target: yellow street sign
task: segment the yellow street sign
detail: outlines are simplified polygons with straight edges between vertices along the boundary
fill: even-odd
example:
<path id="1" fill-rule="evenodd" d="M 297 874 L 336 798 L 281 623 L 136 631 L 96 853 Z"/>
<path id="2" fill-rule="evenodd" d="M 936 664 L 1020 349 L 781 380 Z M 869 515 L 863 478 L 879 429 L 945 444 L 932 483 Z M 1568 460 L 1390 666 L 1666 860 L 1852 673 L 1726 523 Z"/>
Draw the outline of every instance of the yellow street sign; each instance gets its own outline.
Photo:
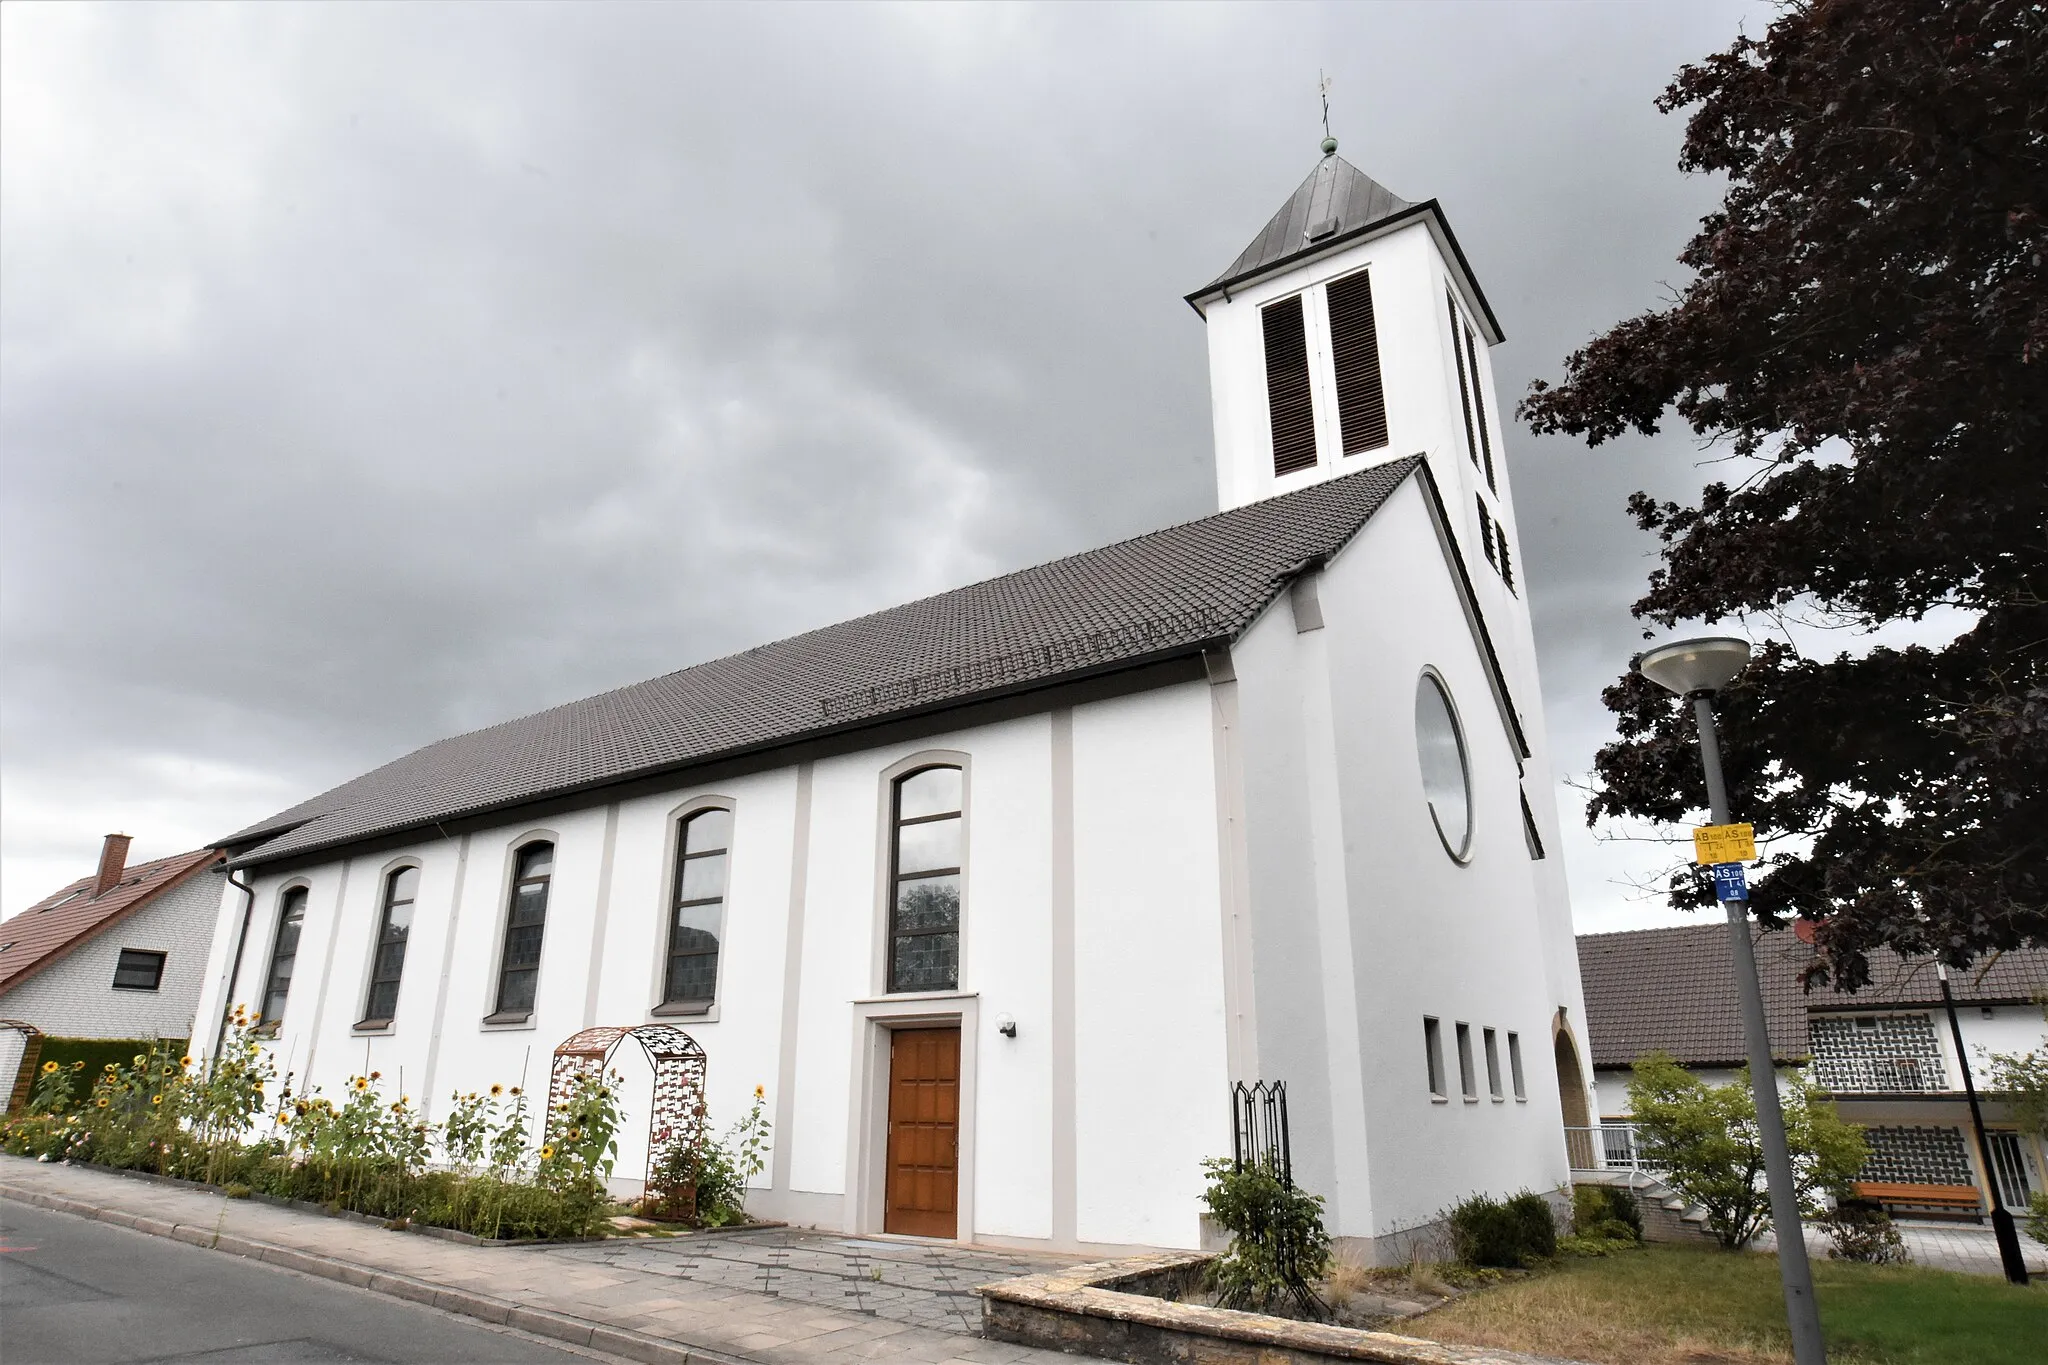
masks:
<path id="1" fill-rule="evenodd" d="M 1693 832 L 1696 864 L 1735 863 L 1752 861 L 1757 858 L 1753 827 L 1748 824 L 1731 824 L 1727 825 L 1696 827 Z"/>

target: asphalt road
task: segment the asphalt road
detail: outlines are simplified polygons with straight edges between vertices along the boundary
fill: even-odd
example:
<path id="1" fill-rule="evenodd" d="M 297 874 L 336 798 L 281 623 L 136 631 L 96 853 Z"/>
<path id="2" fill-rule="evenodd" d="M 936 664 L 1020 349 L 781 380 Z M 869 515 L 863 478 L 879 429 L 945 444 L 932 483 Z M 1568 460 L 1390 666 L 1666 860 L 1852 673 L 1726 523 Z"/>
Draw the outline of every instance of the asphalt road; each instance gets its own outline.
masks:
<path id="1" fill-rule="evenodd" d="M 225 1254 L 19 1203 L 0 1200 L 0 1358 L 7 1365 L 127 1365 L 131 1362 L 205 1362 L 209 1365 L 291 1362 L 583 1362 L 607 1358 L 566 1349 L 439 1311 Z"/>

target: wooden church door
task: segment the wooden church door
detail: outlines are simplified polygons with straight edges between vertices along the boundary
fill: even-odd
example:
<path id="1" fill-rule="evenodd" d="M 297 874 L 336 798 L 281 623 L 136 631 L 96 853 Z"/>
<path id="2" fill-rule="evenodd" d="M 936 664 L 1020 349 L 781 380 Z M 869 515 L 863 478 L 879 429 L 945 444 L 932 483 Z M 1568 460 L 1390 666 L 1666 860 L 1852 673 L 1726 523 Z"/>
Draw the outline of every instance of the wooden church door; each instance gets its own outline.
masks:
<path id="1" fill-rule="evenodd" d="M 888 1128 L 884 1228 L 886 1232 L 940 1238 L 957 1236 L 958 1141 L 960 1029 L 896 1029 L 890 1033 Z"/>

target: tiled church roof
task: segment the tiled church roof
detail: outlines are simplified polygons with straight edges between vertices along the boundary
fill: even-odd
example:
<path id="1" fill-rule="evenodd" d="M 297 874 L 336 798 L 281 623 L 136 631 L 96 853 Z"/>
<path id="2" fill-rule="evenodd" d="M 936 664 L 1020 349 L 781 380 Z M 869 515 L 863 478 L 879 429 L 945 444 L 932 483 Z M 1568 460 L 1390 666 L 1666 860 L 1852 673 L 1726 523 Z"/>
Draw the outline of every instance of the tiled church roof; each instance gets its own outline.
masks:
<path id="1" fill-rule="evenodd" d="M 97 876 L 86 876 L 0 923 L 0 992 L 11 988 L 202 869 L 218 861 L 220 854 L 211 847 L 128 867 L 118 883 L 99 896 L 90 895 Z"/>
<path id="2" fill-rule="evenodd" d="M 220 841 L 244 866 L 767 748 L 915 712 L 1194 652 L 1243 631 L 1306 563 L 1342 549 L 1423 461 L 1411 456 L 1320 484 L 811 632 L 427 746 Z"/>
<path id="3" fill-rule="evenodd" d="M 1740 1066 L 1746 1054 L 1725 922 L 1675 928 L 1583 935 L 1577 941 L 1594 1066 L 1627 1067 L 1643 1054 L 1659 1048 L 1691 1066 Z M 1930 959 L 1906 959 L 1888 952 L 1872 955 L 1872 983 L 1852 994 L 1825 987 L 1802 991 L 1798 975 L 1814 961 L 1815 949 L 1792 933 L 1752 929 L 1773 1053 L 1778 1061 L 1803 1061 L 1808 1055 L 1806 1019 L 1810 1010 L 1882 1009 L 1940 1003 L 1938 976 Z M 2019 949 L 1949 975 L 1955 1000 L 1971 1004 L 2026 1003 L 2048 991 L 2048 949 Z"/>

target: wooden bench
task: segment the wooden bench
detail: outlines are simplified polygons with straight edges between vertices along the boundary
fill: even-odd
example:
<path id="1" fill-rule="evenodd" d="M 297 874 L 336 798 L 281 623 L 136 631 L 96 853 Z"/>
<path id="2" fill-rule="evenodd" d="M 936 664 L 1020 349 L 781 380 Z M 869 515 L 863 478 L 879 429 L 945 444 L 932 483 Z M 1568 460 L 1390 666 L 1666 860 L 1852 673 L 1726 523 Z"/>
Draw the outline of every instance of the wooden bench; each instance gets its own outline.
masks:
<path id="1" fill-rule="evenodd" d="M 1856 1197 L 1884 1204 L 1935 1208 L 1977 1213 L 1982 1212 L 1983 1200 L 1978 1188 L 1970 1185 L 1943 1185 L 1897 1182 L 1859 1182 L 1851 1186 Z"/>

